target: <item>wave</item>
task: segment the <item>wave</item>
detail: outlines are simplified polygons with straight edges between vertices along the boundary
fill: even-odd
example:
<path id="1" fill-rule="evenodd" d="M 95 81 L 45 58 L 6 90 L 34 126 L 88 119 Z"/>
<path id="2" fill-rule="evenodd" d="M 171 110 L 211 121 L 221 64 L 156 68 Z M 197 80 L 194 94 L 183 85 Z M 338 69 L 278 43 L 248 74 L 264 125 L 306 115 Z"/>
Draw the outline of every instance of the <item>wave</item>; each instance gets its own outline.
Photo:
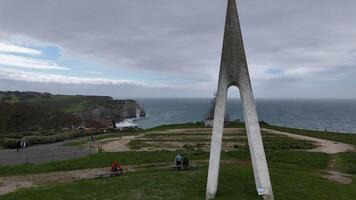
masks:
<path id="1" fill-rule="evenodd" d="M 122 121 L 116 123 L 117 128 L 133 127 L 137 127 L 140 125 L 137 122 L 137 120 L 141 119 L 141 117 L 135 117 L 137 118 L 132 118 L 126 119 Z"/>

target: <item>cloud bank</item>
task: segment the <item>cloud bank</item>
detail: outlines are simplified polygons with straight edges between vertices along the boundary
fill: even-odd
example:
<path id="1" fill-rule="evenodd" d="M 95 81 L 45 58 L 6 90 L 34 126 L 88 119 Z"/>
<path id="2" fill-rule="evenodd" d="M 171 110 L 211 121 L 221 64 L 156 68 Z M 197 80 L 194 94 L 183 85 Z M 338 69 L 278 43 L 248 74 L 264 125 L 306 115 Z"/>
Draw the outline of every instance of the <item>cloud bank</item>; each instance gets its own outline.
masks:
<path id="1" fill-rule="evenodd" d="M 127 69 L 141 75 L 147 72 L 154 73 L 162 77 L 179 78 L 190 84 L 184 84 L 181 86 L 198 92 L 201 87 L 200 96 L 210 96 L 216 87 L 220 59 L 226 8 L 226 1 L 192 0 L 175 1 L 171 0 L 153 0 L 149 1 L 135 0 L 126 1 L 116 0 L 97 1 L 93 0 L 60 0 L 46 1 L 34 0 L 30 1 L 4 0 L 0 2 L 0 37 L 7 38 L 15 35 L 24 36 L 36 40 L 55 44 L 61 47 L 64 57 L 72 57 L 99 62 L 103 68 L 107 66 L 117 69 Z M 253 84 L 258 97 L 356 97 L 355 94 L 349 92 L 356 83 L 355 79 L 356 73 L 356 1 L 352 0 L 337 1 L 333 0 L 275 0 L 271 1 L 259 0 L 237 0 L 247 55 Z M 11 52 L 37 54 L 29 49 L 18 49 L 10 46 L 0 47 L 0 52 L 13 51 Z M 70 68 L 46 63 L 41 68 L 51 67 Z M 35 61 L 22 61 L 34 67 Z M 344 87 L 345 91 L 330 92 Z"/>
<path id="2" fill-rule="evenodd" d="M 82 85 L 80 84 L 95 85 L 133 85 L 137 86 L 150 87 L 142 83 L 126 80 L 116 80 L 101 78 L 78 77 L 72 76 L 65 76 L 56 74 L 42 73 L 27 72 L 23 71 L 4 68 L 0 68 L 0 79 L 6 79 L 11 80 L 31 82 L 46 83 L 70 84 L 77 84 Z"/>

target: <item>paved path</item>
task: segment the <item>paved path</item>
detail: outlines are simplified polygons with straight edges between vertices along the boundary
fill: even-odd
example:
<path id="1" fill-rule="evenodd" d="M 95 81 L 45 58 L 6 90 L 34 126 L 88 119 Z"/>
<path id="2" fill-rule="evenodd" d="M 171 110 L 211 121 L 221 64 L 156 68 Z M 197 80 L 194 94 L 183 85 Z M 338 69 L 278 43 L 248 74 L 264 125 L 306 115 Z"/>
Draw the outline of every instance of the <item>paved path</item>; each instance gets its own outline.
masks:
<path id="1" fill-rule="evenodd" d="M 53 160 L 63 160 L 76 158 L 86 156 L 90 153 L 89 151 L 89 147 L 78 147 L 64 146 L 65 142 L 61 142 L 57 143 L 48 144 L 32 146 L 22 149 L 18 152 L 14 149 L 4 149 L 0 150 L 0 165 L 14 165 L 28 163 L 32 163 L 37 164 L 42 163 L 49 162 Z M 73 140 L 69 141 L 73 143 Z"/>

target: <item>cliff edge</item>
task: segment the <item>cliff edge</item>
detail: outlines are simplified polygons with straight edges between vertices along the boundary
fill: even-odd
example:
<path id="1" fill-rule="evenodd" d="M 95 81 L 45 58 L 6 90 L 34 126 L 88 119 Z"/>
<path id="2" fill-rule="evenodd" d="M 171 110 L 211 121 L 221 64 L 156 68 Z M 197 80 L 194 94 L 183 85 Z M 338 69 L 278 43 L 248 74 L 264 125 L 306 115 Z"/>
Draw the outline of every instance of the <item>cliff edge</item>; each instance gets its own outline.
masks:
<path id="1" fill-rule="evenodd" d="M 121 121 L 125 119 L 132 118 L 141 117 L 145 117 L 145 111 L 143 107 L 134 100 L 112 100 L 100 105 L 93 109 L 86 111 L 76 113 L 86 124 L 86 126 L 94 126 L 93 123 L 97 126 L 104 126 L 106 127 L 112 124 L 112 121 Z"/>

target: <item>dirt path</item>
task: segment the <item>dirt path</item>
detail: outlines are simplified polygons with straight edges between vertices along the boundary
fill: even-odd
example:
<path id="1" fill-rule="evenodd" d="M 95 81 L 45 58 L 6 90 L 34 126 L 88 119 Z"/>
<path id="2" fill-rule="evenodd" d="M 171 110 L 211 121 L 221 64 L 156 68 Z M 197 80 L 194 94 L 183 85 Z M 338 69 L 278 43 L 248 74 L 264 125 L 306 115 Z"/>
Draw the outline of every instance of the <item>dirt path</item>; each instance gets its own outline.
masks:
<path id="1" fill-rule="evenodd" d="M 334 154 L 330 156 L 332 157 L 331 158 L 327 168 L 324 172 L 323 170 L 320 175 L 324 178 L 328 179 L 328 180 L 343 184 L 351 184 L 352 182 L 352 175 L 344 173 L 339 171 L 339 168 L 337 160 L 341 158 L 340 157 L 338 154 Z"/>
<path id="2" fill-rule="evenodd" d="M 98 168 L 77 170 L 46 173 L 22 176 L 16 176 L 0 177 L 0 196 L 17 190 L 23 188 L 28 188 L 38 186 L 46 185 L 56 183 L 63 183 L 86 179 L 90 179 L 106 177 L 110 177 L 110 167 L 103 168 Z M 172 168 L 172 163 L 171 162 L 167 163 L 158 163 L 135 165 L 129 165 L 123 166 L 126 172 L 133 172 L 142 170 L 147 169 L 168 169 Z M 246 161 L 227 160 L 223 160 L 221 163 L 225 165 L 234 164 L 240 164 L 247 165 L 250 163 Z M 190 162 L 193 167 L 199 167 L 208 165 L 208 160 L 198 160 Z"/>
<path id="3" fill-rule="evenodd" d="M 355 146 L 353 145 L 338 142 L 322 139 L 306 136 L 289 133 L 283 132 L 268 129 L 264 129 L 269 132 L 273 133 L 287 136 L 293 138 L 302 140 L 306 140 L 314 142 L 318 147 L 314 149 L 313 149 L 309 151 L 316 152 L 321 152 L 326 153 L 331 155 L 331 159 L 326 170 L 322 171 L 318 173 L 319 175 L 320 176 L 331 181 L 343 184 L 351 184 L 352 182 L 352 177 L 350 174 L 346 174 L 340 171 L 337 165 L 337 157 L 338 157 L 337 153 L 352 151 L 352 152 L 356 150 Z"/>
<path id="4" fill-rule="evenodd" d="M 322 139 L 306 136 L 295 134 L 284 132 L 277 131 L 269 129 L 262 129 L 271 133 L 273 133 L 283 135 L 293 138 L 303 140 L 311 141 L 315 143 L 318 147 L 314 149 L 313 149 L 309 151 L 316 152 L 321 152 L 329 154 L 335 154 L 350 151 L 355 151 L 355 147 L 354 145 L 338 142 Z"/>
<path id="5" fill-rule="evenodd" d="M 102 146 L 102 149 L 106 152 L 119 152 L 130 151 L 129 145 L 128 145 L 130 141 L 142 136 L 142 134 L 138 134 L 140 135 L 136 135 L 124 136 L 116 140 L 112 141 L 112 140 L 108 142 L 104 142 Z"/>

